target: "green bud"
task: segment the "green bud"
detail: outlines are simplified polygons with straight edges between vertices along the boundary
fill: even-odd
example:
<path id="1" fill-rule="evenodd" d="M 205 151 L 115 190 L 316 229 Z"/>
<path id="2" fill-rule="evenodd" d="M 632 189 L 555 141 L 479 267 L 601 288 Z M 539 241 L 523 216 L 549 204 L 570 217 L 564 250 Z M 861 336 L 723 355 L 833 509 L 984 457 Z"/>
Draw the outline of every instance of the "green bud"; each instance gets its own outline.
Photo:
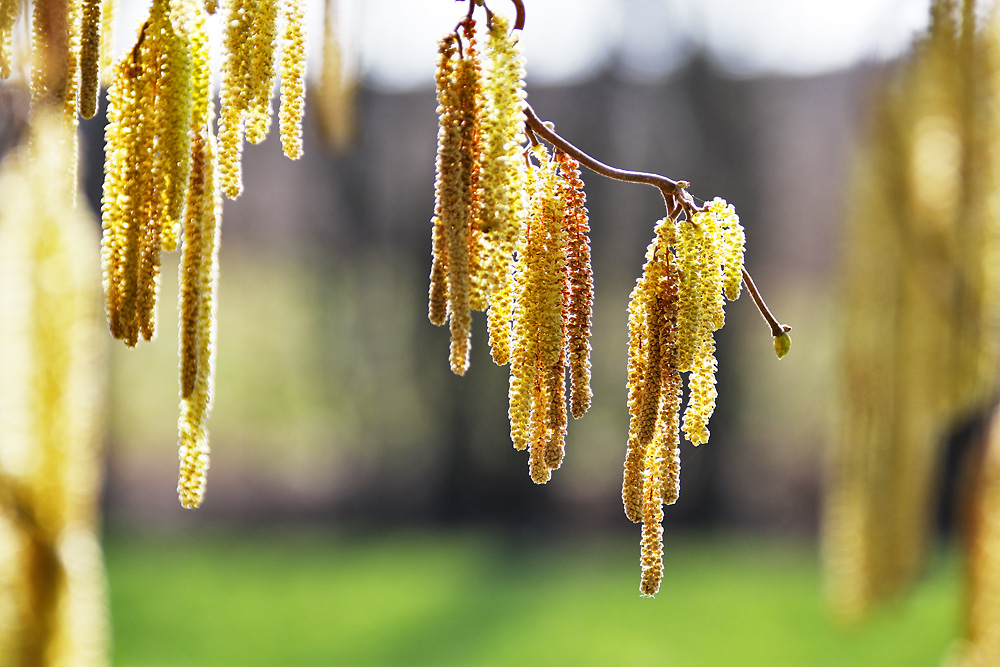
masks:
<path id="1" fill-rule="evenodd" d="M 791 344 L 791 339 L 787 332 L 783 332 L 780 336 L 774 336 L 774 347 L 776 355 L 780 359 L 784 357 L 789 351 Z"/>

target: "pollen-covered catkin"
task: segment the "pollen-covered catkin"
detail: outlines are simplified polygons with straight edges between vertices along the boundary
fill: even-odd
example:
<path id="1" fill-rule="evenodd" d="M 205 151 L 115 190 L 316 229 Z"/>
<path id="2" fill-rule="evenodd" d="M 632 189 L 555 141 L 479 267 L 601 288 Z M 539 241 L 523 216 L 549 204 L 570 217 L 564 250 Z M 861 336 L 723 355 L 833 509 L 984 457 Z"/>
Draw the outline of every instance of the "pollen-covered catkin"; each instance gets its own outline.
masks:
<path id="1" fill-rule="evenodd" d="M 182 359 L 188 358 L 188 366 L 182 362 L 182 397 L 179 424 L 179 470 L 178 493 L 181 505 L 188 509 L 199 507 L 204 497 L 209 457 L 207 421 L 213 403 L 216 329 L 216 300 L 218 277 L 219 220 L 221 211 L 221 194 L 215 179 L 215 141 L 207 126 L 196 136 L 194 165 L 189 200 L 191 210 L 185 219 L 184 251 L 180 267 L 182 326 Z"/>
<path id="2" fill-rule="evenodd" d="M 101 47 L 101 18 L 102 0 L 82 0 L 82 8 L 80 38 L 80 69 L 79 112 L 83 118 L 91 118 L 96 114 L 98 106 L 99 78 Z"/>
<path id="3" fill-rule="evenodd" d="M 514 280 L 516 287 L 510 367 L 510 403 L 511 435 L 515 448 L 522 449 L 530 445 L 529 469 L 533 482 L 543 483 L 549 479 L 551 468 L 547 463 L 561 463 L 562 444 L 565 432 L 565 312 L 568 295 L 563 204 L 558 195 L 559 179 L 556 160 L 550 160 L 545 150 L 538 146 L 535 150 L 541 165 L 534 169 L 531 213 L 520 239 Z"/>
<path id="4" fill-rule="evenodd" d="M 643 516 L 644 488 L 648 475 L 649 450 L 659 421 L 664 418 L 661 409 L 663 381 L 676 371 L 677 355 L 675 338 L 677 310 L 676 290 L 677 274 L 672 265 L 671 245 L 676 235 L 676 222 L 669 217 L 657 222 L 654 238 L 648 246 L 642 275 L 632 293 L 629 302 L 628 399 L 630 420 L 624 469 L 622 497 L 626 515 L 636 523 Z"/>
<path id="5" fill-rule="evenodd" d="M 279 120 L 279 126 L 284 154 L 291 159 L 299 159 L 302 154 L 302 121 L 304 113 L 305 87 L 305 39 L 303 0 L 284 0 L 284 26 L 281 43 L 281 72 Z"/>
<path id="6" fill-rule="evenodd" d="M 271 97 L 276 76 L 275 66 L 276 62 L 278 19 L 280 0 L 258 0 L 252 21 L 251 31 L 248 37 L 251 51 L 249 67 L 248 114 L 246 122 L 246 137 L 249 142 L 255 144 L 261 143 L 267 135 L 271 124 Z"/>
<path id="7" fill-rule="evenodd" d="M 21 8 L 21 0 L 0 0 L 0 79 L 8 79 L 11 74 L 13 43 L 13 28 Z"/>
<path id="8" fill-rule="evenodd" d="M 590 384 L 590 340 L 593 299 L 593 280 L 590 254 L 588 214 L 578 162 L 561 151 L 557 156 L 560 166 L 560 196 L 565 205 L 565 224 L 567 239 L 568 302 L 567 307 L 567 341 L 571 383 L 570 399 L 574 418 L 580 419 L 589 408 L 592 396 Z"/>
<path id="9" fill-rule="evenodd" d="M 244 131 L 244 120 L 248 110 L 250 95 L 249 84 L 250 42 L 247 38 L 252 24 L 252 7 L 249 0 L 232 0 L 226 4 L 226 26 L 220 92 L 220 114 L 218 131 L 220 180 L 223 191 L 228 198 L 235 199 L 242 193 L 242 158 Z"/>

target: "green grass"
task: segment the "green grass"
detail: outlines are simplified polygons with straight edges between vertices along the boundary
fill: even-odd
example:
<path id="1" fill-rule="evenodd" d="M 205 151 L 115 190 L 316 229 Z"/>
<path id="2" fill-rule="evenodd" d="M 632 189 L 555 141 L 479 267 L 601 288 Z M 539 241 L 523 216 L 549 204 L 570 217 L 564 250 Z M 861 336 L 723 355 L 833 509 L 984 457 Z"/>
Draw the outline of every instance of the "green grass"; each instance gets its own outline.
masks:
<path id="1" fill-rule="evenodd" d="M 283 533 L 267 536 L 180 537 L 136 540 L 111 539 L 106 548 L 110 581 L 116 664 L 134 666 L 173 665 L 526 665 L 664 665 L 787 666 L 938 665 L 958 626 L 958 573 L 952 562 L 937 565 L 914 596 L 884 612 L 860 630 L 845 632 L 831 627 L 821 602 L 817 560 L 808 546 L 728 539 L 683 540 L 669 544 L 664 584 L 655 600 L 638 598 L 638 545 L 631 540 L 577 543 L 514 542 L 483 534 L 421 533 L 358 536 Z"/>

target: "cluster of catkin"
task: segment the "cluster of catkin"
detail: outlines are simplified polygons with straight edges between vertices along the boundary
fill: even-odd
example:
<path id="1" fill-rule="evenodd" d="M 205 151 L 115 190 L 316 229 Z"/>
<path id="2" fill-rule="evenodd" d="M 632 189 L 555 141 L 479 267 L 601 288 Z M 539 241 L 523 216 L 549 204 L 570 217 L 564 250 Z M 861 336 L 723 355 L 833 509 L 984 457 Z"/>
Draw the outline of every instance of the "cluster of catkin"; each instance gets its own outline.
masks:
<path id="1" fill-rule="evenodd" d="M 452 370 L 461 376 L 469 366 L 471 310 L 486 310 L 492 355 L 496 364 L 510 364 L 510 419 L 512 440 L 517 449 L 529 451 L 529 472 L 535 483 L 544 483 L 562 462 L 567 418 L 567 374 L 572 415 L 578 418 L 586 412 L 591 400 L 589 346 L 592 292 L 587 213 L 578 166 L 569 156 L 558 152 L 553 156 L 540 146 L 525 152 L 523 66 L 515 34 L 509 32 L 507 19 L 495 14 L 491 16 L 485 53 L 477 51 L 474 20 L 468 18 L 440 42 L 437 82 L 439 125 L 435 213 L 433 219 L 433 258 L 430 281 L 429 318 L 436 325 L 450 324 Z"/>
<path id="2" fill-rule="evenodd" d="M 857 621 L 907 588 L 921 574 L 933 532 L 936 502 L 949 437 L 963 424 L 989 410 L 997 398 L 1000 352 L 1000 30 L 1000 12 L 980 12 L 972 1 L 938 0 L 933 3 L 931 27 L 882 98 L 866 150 L 857 162 L 852 211 L 844 261 L 844 308 L 841 360 L 844 393 L 836 450 L 831 458 L 824 519 L 825 565 L 831 603 L 842 620 Z M 1000 644 L 994 632 L 1000 622 L 1000 593 L 994 576 L 970 576 L 995 588 L 970 590 L 970 640 L 979 654 L 990 644 L 991 659 L 970 664 L 1000 663 Z M 972 545 L 973 555 L 1000 551 L 998 543 Z M 975 533 L 980 540 L 996 540 L 999 532 L 985 527 Z M 970 561 L 971 569 L 995 567 L 993 558 Z M 975 519 L 995 523 L 999 517 L 971 509 Z"/>
<path id="3" fill-rule="evenodd" d="M 740 295 L 745 237 L 734 208 L 717 198 L 687 219 L 664 218 L 656 225 L 655 236 L 647 251 L 643 272 L 629 299 L 628 401 L 630 422 L 622 495 L 625 512 L 630 520 L 642 523 L 642 595 L 656 594 L 662 577 L 662 506 L 677 501 L 680 487 L 680 465 L 679 448 L 681 430 L 693 445 L 703 444 L 709 440 L 708 422 L 716 403 L 715 375 L 716 369 L 714 333 L 724 325 L 724 299 L 735 300 Z M 681 424 L 682 375 L 688 372 L 688 401 Z"/>
<path id="4" fill-rule="evenodd" d="M 203 0 L 154 0 L 133 48 L 115 64 L 109 90 L 103 213 L 103 255 L 106 308 L 112 334 L 130 346 L 154 338 L 162 252 L 182 247 L 179 274 L 181 416 L 179 422 L 180 473 L 178 491 L 182 506 L 197 507 L 203 499 L 208 461 L 207 419 L 211 408 L 213 389 L 217 263 L 222 191 L 233 198 L 242 191 L 239 164 L 244 127 L 250 141 L 261 142 L 268 130 L 279 42 L 281 46 L 282 95 L 280 121 L 285 153 L 294 158 L 300 156 L 304 65 L 303 9 L 301 0 L 273 0 L 256 3 L 234 0 L 224 6 L 226 25 L 218 148 L 214 132 L 207 11 Z"/>

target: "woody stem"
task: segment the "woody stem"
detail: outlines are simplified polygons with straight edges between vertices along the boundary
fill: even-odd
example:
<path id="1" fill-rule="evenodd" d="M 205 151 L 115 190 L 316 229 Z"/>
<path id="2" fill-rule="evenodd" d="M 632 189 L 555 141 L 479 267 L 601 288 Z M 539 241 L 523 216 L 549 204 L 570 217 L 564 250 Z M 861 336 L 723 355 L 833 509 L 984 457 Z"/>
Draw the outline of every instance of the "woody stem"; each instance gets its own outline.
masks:
<path id="1" fill-rule="evenodd" d="M 790 330 L 791 326 L 780 324 L 768 308 L 748 271 L 744 268 L 742 272 L 743 281 L 753 300 L 758 309 L 771 330 L 772 336 L 777 337 Z"/>
<path id="2" fill-rule="evenodd" d="M 700 210 L 689 193 L 685 191 L 686 183 L 676 181 L 658 174 L 619 169 L 603 163 L 587 154 L 562 137 L 540 119 L 531 107 L 525 104 L 525 114 L 529 137 L 533 133 L 569 155 L 595 173 L 615 180 L 652 185 L 660 190 L 671 215 L 676 215 L 678 205 L 689 212 Z M 743 281 L 751 295 L 753 301 L 770 328 L 773 336 L 777 337 L 791 328 L 787 325 L 780 324 L 768 308 L 748 271 L 744 268 L 742 272 Z M 517 5 L 519 0 L 514 0 Z"/>

